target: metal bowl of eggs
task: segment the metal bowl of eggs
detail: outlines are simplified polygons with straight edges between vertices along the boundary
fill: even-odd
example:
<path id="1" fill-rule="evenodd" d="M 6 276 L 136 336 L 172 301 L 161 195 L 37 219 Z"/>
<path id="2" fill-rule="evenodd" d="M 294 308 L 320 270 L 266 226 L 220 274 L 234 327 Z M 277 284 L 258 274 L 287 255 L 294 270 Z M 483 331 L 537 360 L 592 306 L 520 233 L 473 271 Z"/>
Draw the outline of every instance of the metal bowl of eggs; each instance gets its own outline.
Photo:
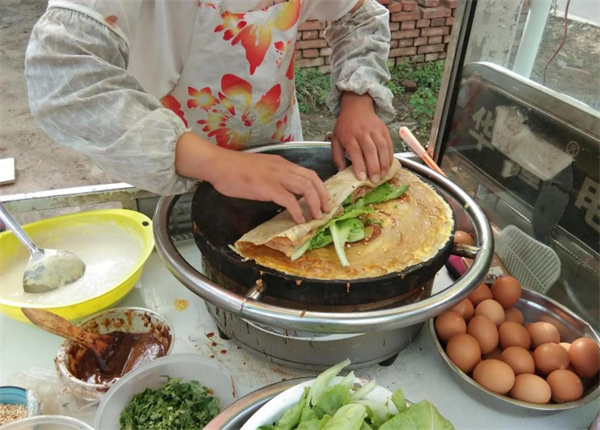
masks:
<path id="1" fill-rule="evenodd" d="M 562 305 L 534 291 L 523 289 L 516 279 L 507 276 L 497 279 L 491 287 L 482 284 L 465 300 L 427 323 L 430 336 L 437 350 L 464 388 L 471 387 L 500 402 L 522 408 L 541 411 L 559 411 L 578 407 L 597 399 L 600 394 L 599 376 L 600 358 L 600 336 L 589 324 Z"/>

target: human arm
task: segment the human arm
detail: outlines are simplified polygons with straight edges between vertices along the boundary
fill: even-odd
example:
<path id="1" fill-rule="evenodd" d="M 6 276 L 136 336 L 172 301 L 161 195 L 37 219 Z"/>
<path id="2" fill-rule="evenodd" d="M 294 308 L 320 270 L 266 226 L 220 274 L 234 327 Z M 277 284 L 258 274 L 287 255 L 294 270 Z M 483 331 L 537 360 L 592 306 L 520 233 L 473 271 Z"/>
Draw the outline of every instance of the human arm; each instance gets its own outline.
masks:
<path id="1" fill-rule="evenodd" d="M 332 90 L 328 99 L 328 105 L 338 118 L 332 137 L 332 151 L 334 160 L 339 169 L 346 167 L 345 152 L 349 155 L 359 179 L 365 173 L 374 181 L 385 175 L 391 163 L 393 155 L 393 145 L 387 128 L 383 121 L 393 119 L 392 94 L 385 85 L 390 77 L 387 65 L 390 38 L 389 23 L 389 11 L 373 0 L 362 0 L 357 3 L 352 11 L 330 25 L 324 34 L 332 48 Z"/>
<path id="2" fill-rule="evenodd" d="M 293 195 L 306 196 L 313 217 L 319 217 L 322 210 L 328 211 L 327 193 L 315 173 L 283 161 L 276 157 L 237 153 L 215 147 L 212 143 L 190 133 L 183 121 L 172 111 L 163 107 L 157 98 L 145 92 L 140 83 L 126 70 L 129 56 L 129 47 L 125 40 L 106 25 L 81 12 L 60 8 L 51 8 L 35 26 L 26 55 L 26 74 L 31 110 L 41 127 L 57 142 L 82 152 L 114 178 L 159 194 L 174 194 L 191 190 L 198 180 L 207 180 L 227 195 L 243 198 L 271 200 L 281 204 L 292 212 L 296 221 L 301 222 L 303 217 Z M 266 182 L 272 185 L 266 189 L 260 189 Z"/>

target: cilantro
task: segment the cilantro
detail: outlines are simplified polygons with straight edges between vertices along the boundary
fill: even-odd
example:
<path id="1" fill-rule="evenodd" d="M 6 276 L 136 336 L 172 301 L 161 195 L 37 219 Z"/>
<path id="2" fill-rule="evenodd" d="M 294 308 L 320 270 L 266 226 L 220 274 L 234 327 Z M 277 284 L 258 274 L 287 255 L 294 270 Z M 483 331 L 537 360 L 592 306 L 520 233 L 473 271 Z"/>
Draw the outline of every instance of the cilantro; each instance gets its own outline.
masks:
<path id="1" fill-rule="evenodd" d="M 160 388 L 156 390 L 148 388 L 141 393 L 134 396 L 130 403 L 125 407 L 120 416 L 120 430 L 148 429 L 159 430 L 176 430 L 201 429 L 213 419 L 219 412 L 219 399 L 208 394 L 208 389 L 197 381 L 183 382 L 177 378 L 167 378 L 167 382 Z"/>

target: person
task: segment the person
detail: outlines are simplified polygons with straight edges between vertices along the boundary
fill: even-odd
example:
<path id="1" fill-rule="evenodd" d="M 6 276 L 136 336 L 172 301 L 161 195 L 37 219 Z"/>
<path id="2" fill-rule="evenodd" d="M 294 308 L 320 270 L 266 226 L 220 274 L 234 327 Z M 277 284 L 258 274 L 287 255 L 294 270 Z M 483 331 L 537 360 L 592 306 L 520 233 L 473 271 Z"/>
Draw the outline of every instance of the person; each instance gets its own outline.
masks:
<path id="1" fill-rule="evenodd" d="M 387 66 L 390 36 L 388 10 L 374 0 L 101 0 L 49 0 L 48 9 L 34 27 L 26 53 L 25 70 L 31 111 L 43 130 L 58 143 L 82 152 L 112 177 L 162 195 L 187 192 L 199 181 L 207 181 L 226 196 L 274 202 L 288 209 L 296 223 L 307 220 L 296 198 L 303 195 L 314 219 L 331 210 L 326 189 L 316 173 L 274 155 L 230 151 L 267 143 L 303 140 L 294 82 L 295 43 L 299 25 L 310 18 L 331 21 L 325 33 L 331 48 L 332 90 L 327 103 L 338 118 L 332 135 L 332 158 L 340 170 L 346 166 L 345 153 L 350 158 L 358 178 L 377 182 L 392 164 L 393 148 L 389 132 L 383 121 L 393 118 L 392 95 L 385 85 L 390 76 Z"/>

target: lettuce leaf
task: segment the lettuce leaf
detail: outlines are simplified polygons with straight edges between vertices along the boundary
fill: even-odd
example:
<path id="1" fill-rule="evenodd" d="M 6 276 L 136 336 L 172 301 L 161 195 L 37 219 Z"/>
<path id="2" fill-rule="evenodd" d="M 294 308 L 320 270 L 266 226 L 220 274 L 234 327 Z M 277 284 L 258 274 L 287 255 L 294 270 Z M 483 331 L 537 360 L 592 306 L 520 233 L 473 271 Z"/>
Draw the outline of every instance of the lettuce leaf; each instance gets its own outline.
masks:
<path id="1" fill-rule="evenodd" d="M 352 371 L 339 382 L 333 385 L 331 383 L 344 367 L 350 364 L 350 360 L 345 360 L 320 374 L 310 388 L 306 387 L 299 402 L 284 414 L 277 424 L 272 426 L 262 426 L 260 430 L 408 430 L 416 429 L 422 430 L 453 430 L 452 424 L 440 414 L 438 410 L 426 400 L 408 407 L 402 390 L 396 390 L 388 402 L 384 403 L 363 398 L 376 386 L 376 382 L 372 382 L 358 389 L 354 388 L 355 377 Z"/>

